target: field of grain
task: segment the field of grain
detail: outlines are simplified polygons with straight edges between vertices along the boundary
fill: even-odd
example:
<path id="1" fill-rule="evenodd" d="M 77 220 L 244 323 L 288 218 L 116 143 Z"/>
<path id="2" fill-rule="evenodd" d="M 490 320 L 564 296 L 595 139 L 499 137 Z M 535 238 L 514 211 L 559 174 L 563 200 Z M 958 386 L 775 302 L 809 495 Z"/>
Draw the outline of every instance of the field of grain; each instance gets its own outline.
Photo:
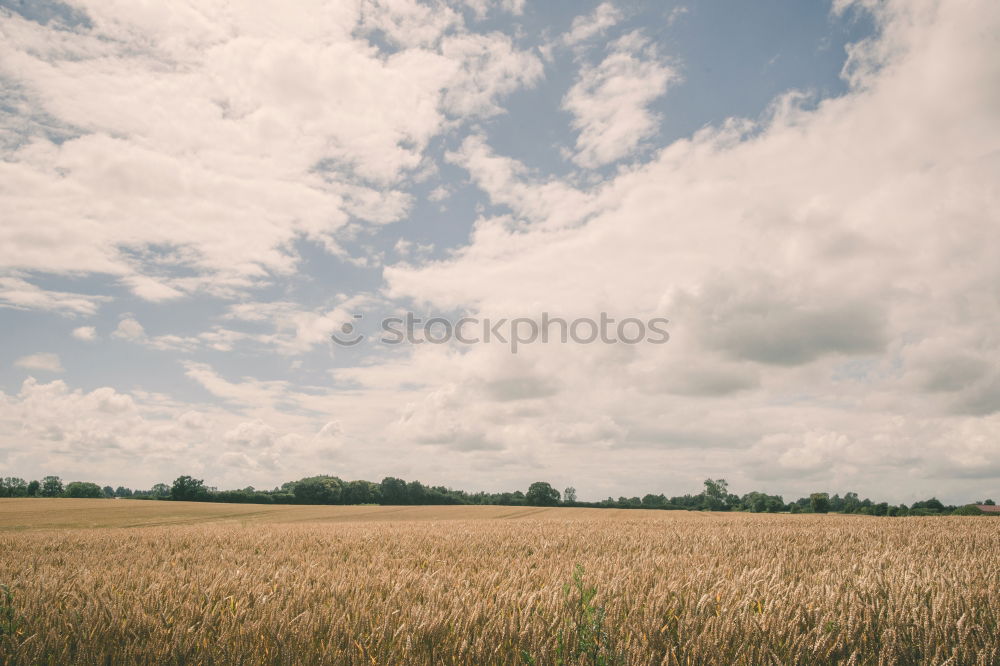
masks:
<path id="1" fill-rule="evenodd" d="M 1000 519 L 950 517 L 888 519 L 857 516 L 762 515 L 494 507 L 278 507 L 87 500 L 0 500 L 0 582 L 10 589 L 0 593 L 0 660 L 5 664 L 179 663 L 540 664 L 1000 663 Z"/>

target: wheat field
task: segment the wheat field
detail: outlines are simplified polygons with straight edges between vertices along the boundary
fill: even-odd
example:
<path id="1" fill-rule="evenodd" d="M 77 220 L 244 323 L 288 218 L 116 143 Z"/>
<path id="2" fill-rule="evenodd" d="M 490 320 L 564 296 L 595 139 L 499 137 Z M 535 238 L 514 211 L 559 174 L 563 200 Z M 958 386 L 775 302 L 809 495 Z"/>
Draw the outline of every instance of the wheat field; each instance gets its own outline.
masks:
<path id="1" fill-rule="evenodd" d="M 363 664 L 1000 664 L 999 519 L 944 517 L 890 519 L 856 516 L 773 515 L 496 507 L 276 507 L 86 500 L 0 500 L 0 603 L 0 661 L 5 664 L 290 664 L 294 663 Z"/>

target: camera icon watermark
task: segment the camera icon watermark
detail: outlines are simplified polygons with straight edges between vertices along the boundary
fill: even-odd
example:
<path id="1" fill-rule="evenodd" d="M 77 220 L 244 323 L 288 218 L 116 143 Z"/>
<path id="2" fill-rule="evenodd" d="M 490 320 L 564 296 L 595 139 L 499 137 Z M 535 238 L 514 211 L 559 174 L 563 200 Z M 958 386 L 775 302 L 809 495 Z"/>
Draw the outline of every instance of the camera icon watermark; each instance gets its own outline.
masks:
<path id="1" fill-rule="evenodd" d="M 422 318 L 409 311 L 401 316 L 385 317 L 379 321 L 378 343 L 391 346 L 403 344 L 431 344 L 440 345 L 454 342 L 465 345 L 484 344 L 505 344 L 514 355 L 524 346 L 537 343 L 586 344 L 665 344 L 671 338 L 665 327 L 670 320 L 660 317 L 647 318 L 629 317 L 616 319 L 602 311 L 598 318 L 582 317 L 571 319 L 551 316 L 547 311 L 536 317 L 496 318 L 463 316 L 455 320 L 439 316 Z M 330 337 L 335 346 L 352 347 L 367 339 L 355 323 L 346 322 Z M 363 314 L 353 314 L 353 320 L 363 320 Z"/>
<path id="2" fill-rule="evenodd" d="M 350 347 L 357 345 L 365 339 L 365 336 L 357 331 L 355 325 L 350 322 L 346 322 L 340 326 L 339 334 L 334 332 L 330 337 L 337 346 Z M 354 314 L 352 318 L 359 320 L 363 318 L 363 314 Z"/>

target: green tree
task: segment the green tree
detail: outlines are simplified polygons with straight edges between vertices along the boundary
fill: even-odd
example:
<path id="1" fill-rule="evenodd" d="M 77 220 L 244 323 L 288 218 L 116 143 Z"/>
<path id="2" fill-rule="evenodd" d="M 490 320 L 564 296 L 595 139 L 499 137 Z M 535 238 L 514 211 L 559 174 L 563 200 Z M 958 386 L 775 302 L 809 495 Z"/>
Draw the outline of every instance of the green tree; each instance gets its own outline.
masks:
<path id="1" fill-rule="evenodd" d="M 393 477 L 386 477 L 381 481 L 380 486 L 381 503 L 385 505 L 400 505 L 408 503 L 408 499 L 406 483 L 404 480 Z"/>
<path id="2" fill-rule="evenodd" d="M 569 503 L 573 503 L 577 501 L 577 493 L 575 487 L 567 487 L 563 493 L 563 498 L 564 502 Z"/>
<path id="3" fill-rule="evenodd" d="M 370 504 L 378 502 L 380 493 L 380 486 L 371 482 L 362 480 L 356 480 L 348 483 L 344 489 L 343 496 L 345 504 Z"/>
<path id="4" fill-rule="evenodd" d="M 28 483 L 27 488 L 27 497 L 36 497 L 40 494 L 40 490 L 41 486 L 40 482 L 36 480 L 33 480 Z"/>
<path id="5" fill-rule="evenodd" d="M 840 510 L 846 513 L 858 513 L 861 506 L 861 502 L 857 493 L 855 492 L 847 492 L 844 496 L 843 505 Z"/>
<path id="6" fill-rule="evenodd" d="M 67 484 L 64 493 L 66 497 L 81 498 L 103 498 L 104 494 L 101 488 L 97 484 L 90 482 L 83 482 L 75 481 Z"/>
<path id="7" fill-rule="evenodd" d="M 829 512 L 830 506 L 830 501 L 828 493 L 812 493 L 810 496 L 810 506 L 813 513 L 824 514 Z"/>
<path id="8" fill-rule="evenodd" d="M 667 501 L 663 494 L 653 495 L 655 494 L 647 494 L 642 498 L 641 503 L 642 507 L 653 509 L 661 508 L 666 505 Z"/>
<path id="9" fill-rule="evenodd" d="M 945 507 L 941 501 L 933 497 L 930 499 L 916 502 L 911 506 L 911 510 L 918 509 L 922 509 L 932 513 L 936 513 L 944 511 Z"/>
<path id="10" fill-rule="evenodd" d="M 56 476 L 47 476 L 42 479 L 40 493 L 44 497 L 57 497 L 63 494 L 63 485 L 61 479 Z"/>
<path id="11" fill-rule="evenodd" d="M 209 491 L 205 486 L 203 480 L 197 479 L 187 475 L 183 475 L 175 479 L 169 491 L 170 499 L 177 501 L 207 501 L 209 498 Z"/>
<path id="12" fill-rule="evenodd" d="M 297 502 L 307 504 L 343 504 L 343 490 L 345 485 L 343 481 L 337 477 L 326 475 L 303 478 L 295 483 L 293 493 Z"/>
<path id="13" fill-rule="evenodd" d="M 422 505 L 427 503 L 427 495 L 428 495 L 426 487 L 420 481 L 412 481 L 407 483 L 406 492 L 407 490 L 407 503 L 414 505 Z"/>
<path id="14" fill-rule="evenodd" d="M 7 477 L 0 479 L 0 497 L 24 497 L 28 494 L 27 490 L 28 486 L 27 482 L 20 478 L 16 477 Z"/>
<path id="15" fill-rule="evenodd" d="M 149 496 L 158 499 L 165 499 L 171 496 L 171 487 L 163 483 L 158 483 L 153 486 L 149 492 Z"/>
<path id="16" fill-rule="evenodd" d="M 781 496 L 773 495 L 754 491 L 744 495 L 740 502 L 740 507 L 744 510 L 748 510 L 755 513 L 764 513 L 762 512 L 776 513 L 785 509 L 785 505 Z"/>
<path id="17" fill-rule="evenodd" d="M 548 483 L 539 481 L 531 484 L 525 496 L 528 504 L 534 506 L 554 506 L 558 504 L 560 497 L 559 492 Z"/>
<path id="18" fill-rule="evenodd" d="M 704 482 L 705 488 L 702 493 L 703 499 L 703 508 L 714 511 L 721 511 L 727 508 L 726 501 L 728 497 L 728 482 L 724 479 L 713 480 L 708 478 Z"/>

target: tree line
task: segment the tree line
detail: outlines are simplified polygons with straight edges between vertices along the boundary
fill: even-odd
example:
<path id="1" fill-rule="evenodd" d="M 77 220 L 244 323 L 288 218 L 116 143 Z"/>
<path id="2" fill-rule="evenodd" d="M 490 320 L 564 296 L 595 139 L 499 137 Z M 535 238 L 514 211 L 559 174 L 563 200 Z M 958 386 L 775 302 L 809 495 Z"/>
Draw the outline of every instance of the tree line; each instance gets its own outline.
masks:
<path id="1" fill-rule="evenodd" d="M 203 480 L 185 475 L 174 480 L 172 484 L 159 483 L 147 490 L 135 490 L 121 486 L 114 488 L 90 482 L 74 481 L 64 485 L 58 476 L 49 476 L 29 482 L 17 477 L 0 478 L 0 497 L 132 498 L 136 499 L 235 503 L 349 505 L 370 504 L 393 505 L 461 505 L 558 506 L 605 508 L 707 511 L 737 511 L 759 513 L 839 513 L 881 516 L 938 515 L 973 515 L 984 513 L 975 505 L 996 505 L 991 498 L 962 506 L 946 505 L 934 497 L 909 505 L 896 505 L 859 498 L 857 493 L 832 494 L 818 492 L 786 503 L 782 496 L 753 491 L 741 496 L 730 492 L 726 479 L 705 479 L 702 492 L 669 497 L 663 494 L 647 494 L 641 497 L 612 497 L 596 502 L 578 501 L 575 488 L 568 487 L 561 493 L 549 483 L 540 481 L 530 485 L 526 491 L 500 492 L 469 492 L 386 476 L 380 483 L 362 480 L 345 481 L 334 475 L 319 475 L 288 482 L 271 490 L 263 490 L 250 487 L 234 490 L 220 490 L 206 485 Z"/>

